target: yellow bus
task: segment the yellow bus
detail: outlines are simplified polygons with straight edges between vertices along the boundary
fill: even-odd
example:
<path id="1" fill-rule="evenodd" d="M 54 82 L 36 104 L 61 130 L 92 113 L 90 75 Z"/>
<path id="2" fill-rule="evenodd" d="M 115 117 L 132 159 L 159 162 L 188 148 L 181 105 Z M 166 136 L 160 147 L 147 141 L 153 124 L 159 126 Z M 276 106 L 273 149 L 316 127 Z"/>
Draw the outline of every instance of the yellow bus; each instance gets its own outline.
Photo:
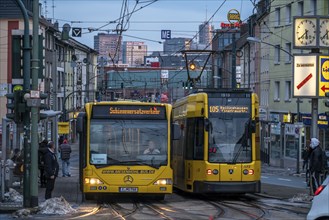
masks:
<path id="1" fill-rule="evenodd" d="M 112 101 L 108 102 L 87 103 L 85 106 L 85 111 L 79 114 L 77 120 L 77 127 L 79 135 L 80 153 L 80 188 L 86 199 L 93 199 L 108 194 L 146 194 L 151 195 L 159 199 L 164 199 L 165 195 L 172 193 L 173 173 L 170 163 L 171 126 L 171 117 L 172 107 L 170 104 L 124 101 Z M 155 150 L 151 152 L 148 148 L 151 141 L 153 142 Z"/>
<path id="2" fill-rule="evenodd" d="M 176 101 L 173 105 L 173 123 L 178 123 L 182 134 L 179 140 L 173 140 L 172 157 L 172 165 L 174 173 L 174 187 L 186 192 L 197 193 L 251 193 L 260 192 L 261 163 L 260 158 L 259 131 L 259 102 L 256 94 L 249 91 L 240 89 L 236 90 L 216 89 L 198 89 L 197 91 Z"/>

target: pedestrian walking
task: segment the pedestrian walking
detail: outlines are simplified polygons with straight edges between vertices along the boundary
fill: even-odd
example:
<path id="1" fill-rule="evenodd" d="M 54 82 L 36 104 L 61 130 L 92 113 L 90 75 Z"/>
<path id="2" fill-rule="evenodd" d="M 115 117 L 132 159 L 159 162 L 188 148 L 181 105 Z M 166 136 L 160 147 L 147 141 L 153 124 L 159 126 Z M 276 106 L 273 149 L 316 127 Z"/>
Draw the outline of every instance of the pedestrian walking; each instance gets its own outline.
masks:
<path id="1" fill-rule="evenodd" d="M 303 171 L 305 170 L 307 171 L 309 163 L 310 150 L 309 147 L 305 147 L 302 153 L 303 163 L 302 167 Z"/>
<path id="2" fill-rule="evenodd" d="M 14 164 L 14 168 L 13 173 L 18 176 L 22 176 L 23 174 L 23 154 L 21 153 L 23 153 L 19 148 L 15 148 L 17 149 L 14 149 L 14 154 L 12 158 L 10 159 L 12 160 Z"/>
<path id="3" fill-rule="evenodd" d="M 309 167 L 310 171 L 310 175 L 312 179 L 310 186 L 311 187 L 311 191 L 313 194 L 321 183 L 320 180 L 320 173 L 322 172 L 323 166 L 323 154 L 322 150 L 320 146 L 320 141 L 316 138 L 311 138 L 310 149 L 311 147 L 312 151 L 310 155 Z"/>
<path id="4" fill-rule="evenodd" d="M 59 138 L 58 142 L 58 146 L 60 146 L 62 143 L 63 145 L 64 137 L 62 134 Z"/>
<path id="5" fill-rule="evenodd" d="M 62 175 L 63 177 L 67 176 L 69 177 L 71 176 L 70 169 L 70 155 L 72 151 L 71 147 L 68 143 L 67 139 L 64 139 L 62 144 L 59 147 L 60 156 L 62 161 Z"/>
<path id="6" fill-rule="evenodd" d="M 59 166 L 56 155 L 55 150 L 55 145 L 53 141 L 49 141 L 48 144 L 48 149 L 46 154 L 45 155 L 45 176 L 47 180 L 46 185 L 45 198 L 46 200 L 50 198 L 55 185 L 55 181 L 57 176 L 58 176 Z"/>
<path id="7" fill-rule="evenodd" d="M 39 177 L 41 188 L 45 188 L 46 187 L 46 183 L 45 170 L 45 154 L 46 154 L 48 150 L 47 143 L 48 145 L 48 141 L 45 139 L 39 144 L 38 155 L 38 163 L 39 173 Z"/>

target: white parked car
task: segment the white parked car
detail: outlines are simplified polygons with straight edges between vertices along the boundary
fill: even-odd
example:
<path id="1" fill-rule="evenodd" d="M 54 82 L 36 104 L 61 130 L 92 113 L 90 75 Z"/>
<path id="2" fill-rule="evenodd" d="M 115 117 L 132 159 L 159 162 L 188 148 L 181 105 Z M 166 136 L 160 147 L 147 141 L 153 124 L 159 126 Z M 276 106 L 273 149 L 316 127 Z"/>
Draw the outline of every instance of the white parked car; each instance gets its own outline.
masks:
<path id="1" fill-rule="evenodd" d="M 320 220 L 329 219 L 329 176 L 327 176 L 327 177 L 322 184 L 315 192 L 311 208 L 307 216 L 307 220 Z"/>

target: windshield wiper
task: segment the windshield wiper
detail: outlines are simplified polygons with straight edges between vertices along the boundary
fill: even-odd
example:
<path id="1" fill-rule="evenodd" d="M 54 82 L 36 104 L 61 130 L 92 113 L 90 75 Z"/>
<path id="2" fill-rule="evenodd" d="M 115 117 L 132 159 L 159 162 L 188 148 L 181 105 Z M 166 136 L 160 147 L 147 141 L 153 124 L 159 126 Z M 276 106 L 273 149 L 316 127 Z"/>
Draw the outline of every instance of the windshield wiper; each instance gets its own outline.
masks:
<path id="1" fill-rule="evenodd" d="M 248 131 L 250 123 L 250 119 L 245 123 L 244 127 L 244 129 L 245 127 L 244 132 L 240 139 L 239 139 L 235 145 L 236 146 L 237 144 L 241 144 L 238 150 L 233 159 L 232 163 L 235 164 L 238 159 L 243 148 L 244 147 L 248 148 L 249 147 L 248 144 L 249 133 Z"/>

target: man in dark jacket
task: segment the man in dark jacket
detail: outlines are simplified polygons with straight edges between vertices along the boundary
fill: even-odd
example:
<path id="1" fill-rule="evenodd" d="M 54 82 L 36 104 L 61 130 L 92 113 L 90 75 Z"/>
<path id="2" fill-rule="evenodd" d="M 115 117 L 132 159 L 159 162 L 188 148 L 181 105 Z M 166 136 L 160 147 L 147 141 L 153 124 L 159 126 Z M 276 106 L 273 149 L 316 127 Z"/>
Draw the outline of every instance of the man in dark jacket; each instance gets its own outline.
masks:
<path id="1" fill-rule="evenodd" d="M 72 153 L 71 147 L 66 139 L 64 139 L 62 144 L 59 146 L 59 150 L 62 162 L 62 175 L 63 177 L 67 176 L 69 177 L 71 176 L 70 171 L 70 157 L 71 151 Z"/>
<path id="2" fill-rule="evenodd" d="M 45 175 L 47 179 L 46 185 L 45 198 L 46 200 L 52 197 L 51 196 L 51 195 L 54 188 L 55 182 L 56 177 L 58 176 L 59 166 L 56 155 L 55 150 L 55 145 L 53 141 L 49 141 L 48 144 L 48 150 L 46 154 L 45 155 Z"/>
<path id="3" fill-rule="evenodd" d="M 46 179 L 44 171 L 45 167 L 45 162 L 44 157 L 48 150 L 47 146 L 48 142 L 45 138 L 39 145 L 38 156 L 38 165 L 40 173 L 40 180 L 41 188 L 47 187 L 46 186 Z"/>
<path id="4" fill-rule="evenodd" d="M 314 193 L 315 191 L 321 183 L 320 182 L 320 174 L 322 171 L 323 161 L 322 163 L 323 158 L 323 154 L 322 150 L 320 146 L 320 141 L 316 138 L 311 138 L 310 149 L 311 147 L 312 151 L 310 155 L 310 161 L 309 167 L 312 180 L 311 188 L 311 192 Z"/>

